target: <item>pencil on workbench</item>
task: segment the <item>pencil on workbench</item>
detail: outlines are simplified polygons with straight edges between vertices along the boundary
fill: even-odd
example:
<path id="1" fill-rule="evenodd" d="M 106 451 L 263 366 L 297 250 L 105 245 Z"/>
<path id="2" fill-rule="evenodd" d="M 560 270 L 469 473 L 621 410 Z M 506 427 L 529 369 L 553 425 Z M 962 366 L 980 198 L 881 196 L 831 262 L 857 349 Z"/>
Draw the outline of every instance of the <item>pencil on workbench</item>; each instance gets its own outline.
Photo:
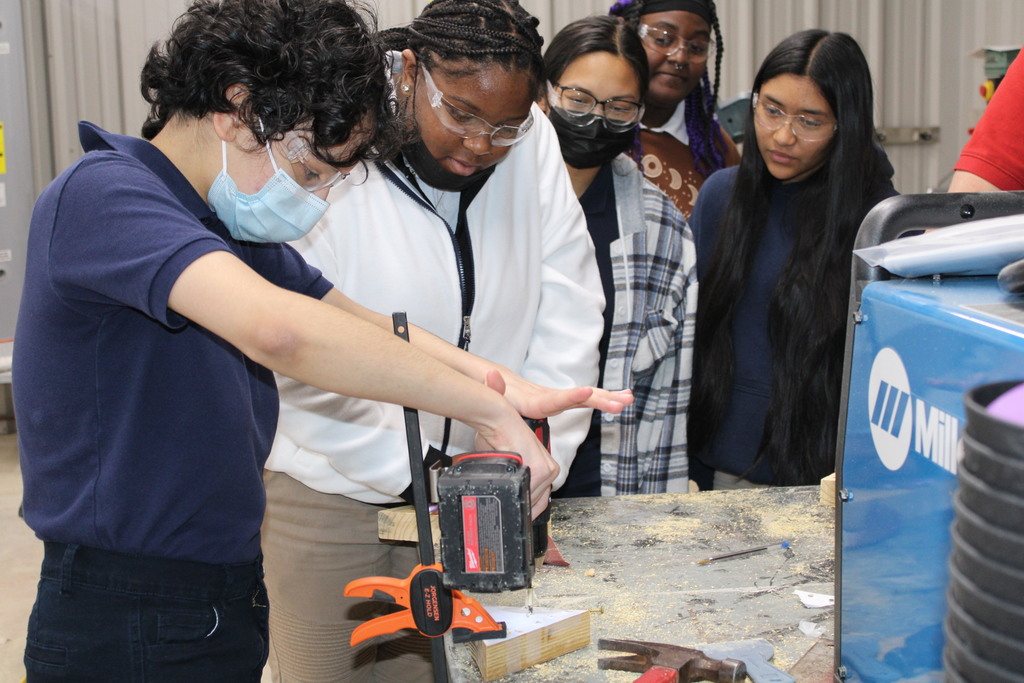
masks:
<path id="1" fill-rule="evenodd" d="M 695 564 L 702 565 L 707 564 L 719 560 L 741 556 L 760 552 L 775 548 L 788 548 L 790 544 L 787 540 L 780 543 L 765 545 L 747 549 L 729 552 L 700 560 Z"/>

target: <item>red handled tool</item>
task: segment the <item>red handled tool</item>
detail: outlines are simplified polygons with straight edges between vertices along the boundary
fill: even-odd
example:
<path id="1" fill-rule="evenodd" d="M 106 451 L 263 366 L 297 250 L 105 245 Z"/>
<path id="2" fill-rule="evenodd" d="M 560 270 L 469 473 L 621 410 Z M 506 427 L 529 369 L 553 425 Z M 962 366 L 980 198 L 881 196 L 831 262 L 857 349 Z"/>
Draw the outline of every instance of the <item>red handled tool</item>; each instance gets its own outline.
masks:
<path id="1" fill-rule="evenodd" d="M 673 645 L 621 639 L 598 639 L 598 649 L 632 653 L 630 656 L 602 658 L 598 660 L 598 668 L 604 670 L 608 669 L 644 673 L 633 683 L 690 683 L 698 681 L 711 681 L 719 683 L 736 683 L 746 679 L 746 667 L 742 661 L 731 659 L 713 659 L 700 650 Z"/>

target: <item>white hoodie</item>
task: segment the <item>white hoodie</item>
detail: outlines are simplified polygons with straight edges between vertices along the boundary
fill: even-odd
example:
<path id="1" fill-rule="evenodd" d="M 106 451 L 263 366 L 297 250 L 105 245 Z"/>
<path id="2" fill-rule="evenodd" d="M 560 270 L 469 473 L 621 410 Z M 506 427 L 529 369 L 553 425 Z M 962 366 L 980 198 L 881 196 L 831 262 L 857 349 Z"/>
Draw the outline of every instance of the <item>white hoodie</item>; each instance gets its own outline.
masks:
<path id="1" fill-rule="evenodd" d="M 476 291 L 470 352 L 506 366 L 531 381 L 556 388 L 595 384 L 598 376 L 598 344 L 602 331 L 603 293 L 586 222 L 563 165 L 556 135 L 545 115 L 534 105 L 534 128 L 501 160 L 467 212 L 475 263 Z M 461 327 L 461 294 L 452 240 L 444 220 L 418 204 L 370 163 L 368 180 L 360 184 L 345 183 L 331 191 L 331 206 L 320 225 L 294 246 L 340 290 L 362 305 L 384 314 L 405 310 L 410 322 L 456 344 Z M 367 503 L 395 503 L 410 481 L 404 417 L 400 406 L 334 395 L 278 376 L 282 404 L 278 434 L 266 468 L 286 473 L 317 491 L 342 494 Z M 590 410 L 572 410 L 551 419 L 552 455 L 562 468 L 555 487 L 563 482 L 576 451 L 589 429 Z M 454 229 L 459 193 L 442 193 L 420 184 Z M 420 412 L 424 446 L 440 446 L 443 419 Z M 471 429 L 453 421 L 449 455 L 474 449 Z M 389 166 L 405 186 L 409 186 L 402 173 Z"/>

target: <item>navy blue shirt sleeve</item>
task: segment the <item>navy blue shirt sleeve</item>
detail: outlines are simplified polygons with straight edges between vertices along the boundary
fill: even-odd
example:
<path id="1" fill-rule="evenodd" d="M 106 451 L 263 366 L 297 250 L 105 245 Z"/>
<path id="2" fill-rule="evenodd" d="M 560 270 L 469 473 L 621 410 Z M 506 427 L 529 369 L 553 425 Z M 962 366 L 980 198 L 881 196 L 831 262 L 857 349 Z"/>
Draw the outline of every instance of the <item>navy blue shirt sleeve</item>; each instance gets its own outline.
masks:
<path id="1" fill-rule="evenodd" d="M 84 314 L 101 315 L 112 307 L 129 306 L 171 327 L 182 327 L 186 322 L 179 316 L 172 316 L 166 305 L 170 291 L 181 272 L 198 257 L 212 251 L 229 249 L 226 244 L 185 211 L 159 179 L 139 162 L 127 162 L 121 154 L 100 152 L 87 155 L 69 175 L 59 192 L 50 229 L 47 261 L 53 286 L 64 304 Z M 120 176 L 124 182 L 110 183 L 112 174 Z"/>
<path id="2" fill-rule="evenodd" d="M 37 202 L 29 233 L 24 289 L 17 323 L 14 374 L 26 521 L 42 540 L 79 544 L 127 553 L 219 563 L 248 562 L 259 556 L 259 528 L 265 506 L 262 472 L 277 424 L 278 398 L 273 374 L 226 341 L 168 309 L 168 294 L 182 271 L 203 254 L 227 249 L 274 284 L 319 298 L 332 286 L 288 245 L 235 242 L 199 195 L 167 158 L 146 141 L 111 135 L 83 123 L 83 145 L 87 154 L 49 185 Z"/>

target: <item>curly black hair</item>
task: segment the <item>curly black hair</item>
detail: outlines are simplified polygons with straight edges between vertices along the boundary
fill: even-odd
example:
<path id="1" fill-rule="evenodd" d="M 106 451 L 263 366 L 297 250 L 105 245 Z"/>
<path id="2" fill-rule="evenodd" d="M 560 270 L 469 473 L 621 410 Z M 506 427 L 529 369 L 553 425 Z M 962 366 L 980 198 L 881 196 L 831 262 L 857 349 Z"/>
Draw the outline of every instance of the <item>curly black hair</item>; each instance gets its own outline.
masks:
<path id="1" fill-rule="evenodd" d="M 390 50 L 410 49 L 416 54 L 417 60 L 430 70 L 437 61 L 464 60 L 470 65 L 469 70 L 474 71 L 481 65 L 500 64 L 511 70 L 528 72 L 532 80 L 532 92 L 534 99 L 540 97 L 544 66 L 541 50 L 543 39 L 537 30 L 539 20 L 522 8 L 517 0 L 432 0 L 410 25 L 380 32 L 381 39 Z"/>
<path id="2" fill-rule="evenodd" d="M 249 128 L 259 144 L 279 139 L 290 130 L 308 130 L 313 153 L 335 167 L 390 155 L 403 139 L 388 88 L 385 50 L 375 36 L 375 18 L 368 8 L 343 0 L 195 0 L 189 9 L 177 20 L 167 41 L 153 45 L 141 73 L 141 92 L 151 109 L 141 131 L 144 138 L 151 139 L 176 115 L 200 118 L 215 112 L 236 112 Z M 348 159 L 332 159 L 328 149 L 348 142 L 355 135 L 365 138 Z M 242 102 L 232 102 L 225 96 L 228 87 L 238 84 L 248 92 Z"/>
<path id="3" fill-rule="evenodd" d="M 706 71 L 701 81 L 686 97 L 685 122 L 696 169 L 705 178 L 715 171 L 725 167 L 724 142 L 720 125 L 714 116 L 718 100 L 721 65 L 725 49 L 716 6 L 714 0 L 703 0 L 711 19 L 711 27 L 716 45 L 713 82 Z M 619 0 L 609 8 L 609 14 L 620 17 L 638 31 L 641 18 L 646 12 L 646 0 Z"/>

